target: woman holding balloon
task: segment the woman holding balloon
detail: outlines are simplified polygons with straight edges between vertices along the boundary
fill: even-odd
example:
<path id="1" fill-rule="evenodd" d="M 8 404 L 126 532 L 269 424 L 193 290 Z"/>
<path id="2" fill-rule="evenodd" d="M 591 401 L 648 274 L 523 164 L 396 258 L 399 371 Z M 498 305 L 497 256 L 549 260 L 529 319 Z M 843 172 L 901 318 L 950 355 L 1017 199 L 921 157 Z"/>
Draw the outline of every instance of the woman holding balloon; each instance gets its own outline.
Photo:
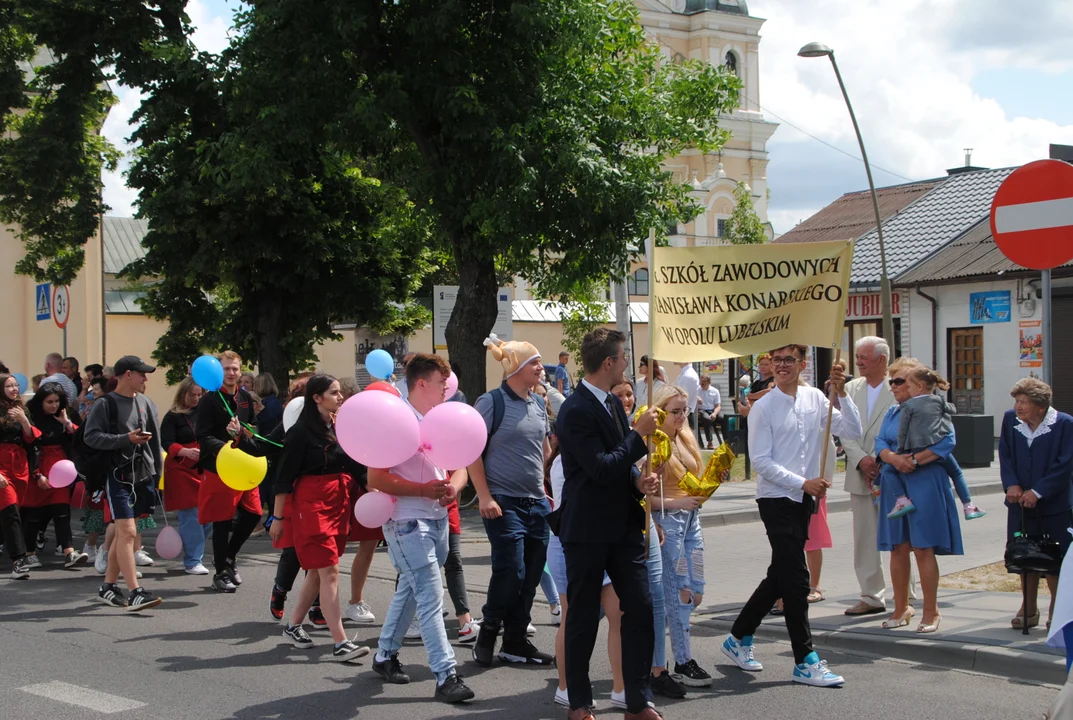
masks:
<path id="1" fill-rule="evenodd" d="M 71 460 L 71 441 L 77 427 L 68 417 L 67 397 L 61 386 L 55 383 L 45 383 L 28 403 L 28 414 L 40 434 L 36 442 L 40 455 L 40 474 L 35 481 L 29 483 L 22 505 L 24 516 L 24 537 L 28 546 L 35 541 L 38 531 L 44 529 L 51 519 L 55 528 L 58 544 L 62 548 L 65 568 L 69 569 L 88 561 L 89 554 L 73 549 L 70 511 L 71 487 L 77 473 Z M 35 565 L 31 555 L 30 564 Z"/>
<path id="2" fill-rule="evenodd" d="M 339 382 L 331 375 L 315 374 L 308 380 L 301 414 L 295 424 L 287 431 L 277 473 L 275 505 L 269 529 L 273 542 L 290 540 L 302 567 L 309 572 L 283 634 L 298 648 L 312 648 L 313 642 L 301 625 L 319 592 L 322 599 L 322 610 L 335 643 L 332 660 L 344 662 L 367 655 L 370 650 L 349 640 L 343 628 L 339 600 L 339 558 L 345 549 L 349 527 L 349 498 L 352 478 L 361 486 L 365 485 L 366 469 L 352 459 L 341 449 L 335 434 L 335 414 L 343 403 Z M 290 512 L 284 511 L 289 497 Z"/>
<path id="3" fill-rule="evenodd" d="M 30 566 L 26 557 L 26 547 L 19 507 L 31 477 L 38 477 L 39 453 L 34 443 L 39 433 L 31 424 L 22 403 L 19 380 L 11 374 L 0 374 L 0 528 L 2 532 L 4 545 L 13 561 L 12 579 L 23 579 L 29 577 Z"/>
<path id="4" fill-rule="evenodd" d="M 197 423 L 196 411 L 203 394 L 202 388 L 190 377 L 186 377 L 178 386 L 171 409 L 161 419 L 161 446 L 167 452 L 164 463 L 164 508 L 177 512 L 179 534 L 182 540 L 183 562 L 186 574 L 206 576 L 209 572 L 202 563 L 206 540 L 211 524 L 198 522 L 198 504 L 202 473 L 199 467 L 200 451 L 196 433 Z"/>

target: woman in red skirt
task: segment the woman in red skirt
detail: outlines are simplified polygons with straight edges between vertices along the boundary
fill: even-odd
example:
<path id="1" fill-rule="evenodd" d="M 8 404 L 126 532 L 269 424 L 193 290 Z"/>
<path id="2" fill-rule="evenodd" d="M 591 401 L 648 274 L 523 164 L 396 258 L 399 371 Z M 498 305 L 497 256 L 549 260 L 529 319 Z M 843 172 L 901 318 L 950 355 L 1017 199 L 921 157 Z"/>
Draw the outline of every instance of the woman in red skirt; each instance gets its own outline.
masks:
<path id="1" fill-rule="evenodd" d="M 28 485 L 22 504 L 24 535 L 28 547 L 51 520 L 55 529 L 58 543 L 64 555 L 64 566 L 69 569 L 88 562 L 88 554 L 74 549 L 71 525 L 71 510 L 72 486 L 53 488 L 49 485 L 47 478 L 53 466 L 59 461 L 71 458 L 72 437 L 78 427 L 68 417 L 67 397 L 62 387 L 56 383 L 45 383 L 28 403 L 28 412 L 33 424 L 41 434 L 35 443 L 40 453 L 40 476 Z M 30 556 L 30 567 L 39 566 L 40 562 L 34 563 L 35 556 Z"/>
<path id="2" fill-rule="evenodd" d="M 208 575 L 209 571 L 202 563 L 206 540 L 211 524 L 199 522 L 198 515 L 199 492 L 203 474 L 199 467 L 200 450 L 196 432 L 197 422 L 196 410 L 203 394 L 202 388 L 195 383 L 192 378 L 187 377 L 178 386 L 171 409 L 164 416 L 160 424 L 161 446 L 167 453 L 164 465 L 164 509 L 177 512 L 178 531 L 182 540 L 184 572 L 193 575 Z"/>
<path id="3" fill-rule="evenodd" d="M 26 547 L 19 505 L 24 496 L 31 476 L 36 479 L 38 475 L 39 455 L 34 443 L 39 433 L 30 422 L 23 405 L 17 379 L 12 374 L 0 374 L 0 531 L 3 535 L 4 545 L 13 561 L 12 579 L 28 579 L 30 567 L 26 557 Z"/>
<path id="4" fill-rule="evenodd" d="M 339 382 L 333 376 L 317 374 L 308 379 L 302 412 L 297 421 L 287 432 L 277 471 L 275 505 L 269 529 L 273 542 L 292 543 L 300 564 L 308 573 L 283 634 L 295 647 L 308 648 L 314 644 L 301 624 L 320 592 L 322 610 L 335 643 L 332 659 L 343 662 L 364 656 L 370 650 L 349 640 L 344 632 L 339 600 L 339 559 L 345 548 L 349 532 L 350 494 L 352 479 L 365 486 L 366 469 L 348 457 L 339 445 L 334 432 L 334 416 L 343 402 Z"/>

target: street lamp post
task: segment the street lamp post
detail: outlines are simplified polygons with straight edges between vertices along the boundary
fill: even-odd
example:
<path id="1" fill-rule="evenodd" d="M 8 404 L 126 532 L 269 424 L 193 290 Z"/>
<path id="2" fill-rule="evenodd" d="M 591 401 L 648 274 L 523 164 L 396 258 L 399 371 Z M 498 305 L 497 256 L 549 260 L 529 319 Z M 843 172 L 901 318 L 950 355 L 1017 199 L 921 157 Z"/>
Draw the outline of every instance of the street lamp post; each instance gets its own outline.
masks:
<path id="1" fill-rule="evenodd" d="M 876 224 L 881 263 L 880 291 L 883 321 L 883 336 L 890 344 L 892 352 L 896 352 L 892 313 L 890 280 L 888 275 L 882 223 L 875 186 L 861 133 L 847 92 L 836 61 L 834 51 L 822 43 L 812 42 L 802 47 L 797 54 L 801 57 L 810 58 L 827 56 L 830 60 L 847 107 L 857 137 L 869 184 Z"/>

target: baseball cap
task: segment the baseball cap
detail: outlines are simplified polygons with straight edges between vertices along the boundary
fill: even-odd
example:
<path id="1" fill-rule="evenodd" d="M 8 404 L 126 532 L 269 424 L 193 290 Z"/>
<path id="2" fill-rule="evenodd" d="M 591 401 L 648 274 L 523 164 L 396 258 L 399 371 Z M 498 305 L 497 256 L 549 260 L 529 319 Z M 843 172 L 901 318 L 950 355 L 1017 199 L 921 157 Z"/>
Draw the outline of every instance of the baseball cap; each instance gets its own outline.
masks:
<path id="1" fill-rule="evenodd" d="M 129 371 L 147 373 L 151 373 L 155 371 L 155 367 L 144 362 L 137 356 L 129 355 L 121 358 L 113 365 L 116 376 L 122 375 Z"/>

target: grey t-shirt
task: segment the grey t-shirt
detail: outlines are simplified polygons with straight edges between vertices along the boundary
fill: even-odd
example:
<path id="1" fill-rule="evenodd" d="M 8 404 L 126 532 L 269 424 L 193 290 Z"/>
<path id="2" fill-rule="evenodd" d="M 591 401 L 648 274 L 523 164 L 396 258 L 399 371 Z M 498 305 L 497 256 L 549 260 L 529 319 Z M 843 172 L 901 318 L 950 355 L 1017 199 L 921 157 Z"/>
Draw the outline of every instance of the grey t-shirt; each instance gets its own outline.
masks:
<path id="1" fill-rule="evenodd" d="M 123 469 L 130 466 L 136 449 L 143 465 L 137 469 L 146 473 L 155 480 L 160 477 L 162 466 L 159 425 L 155 405 L 146 395 L 124 396 L 112 391 L 110 396 L 115 400 L 118 414 L 115 420 L 116 434 L 109 433 L 112 425 L 108 405 L 104 397 L 94 402 L 86 422 L 84 437 L 85 444 L 99 450 L 111 450 L 117 467 Z M 126 434 L 140 426 L 153 435 L 148 443 L 138 446 L 132 444 Z"/>
<path id="2" fill-rule="evenodd" d="M 525 399 L 519 397 L 504 384 L 499 390 L 504 396 L 504 412 L 502 421 L 495 434 L 490 435 L 487 448 L 483 458 L 485 474 L 490 492 L 511 497 L 532 498 L 545 498 L 543 479 L 544 454 L 543 449 L 548 427 L 547 415 L 542 398 L 530 392 Z M 489 431 L 492 427 L 494 411 L 492 393 L 485 393 L 478 398 L 474 406 L 481 414 Z"/>
<path id="3" fill-rule="evenodd" d="M 951 415 L 957 410 L 943 398 L 935 394 L 929 394 L 911 398 L 905 402 L 899 416 L 899 452 L 913 452 L 923 450 L 937 443 L 953 430 Z"/>

